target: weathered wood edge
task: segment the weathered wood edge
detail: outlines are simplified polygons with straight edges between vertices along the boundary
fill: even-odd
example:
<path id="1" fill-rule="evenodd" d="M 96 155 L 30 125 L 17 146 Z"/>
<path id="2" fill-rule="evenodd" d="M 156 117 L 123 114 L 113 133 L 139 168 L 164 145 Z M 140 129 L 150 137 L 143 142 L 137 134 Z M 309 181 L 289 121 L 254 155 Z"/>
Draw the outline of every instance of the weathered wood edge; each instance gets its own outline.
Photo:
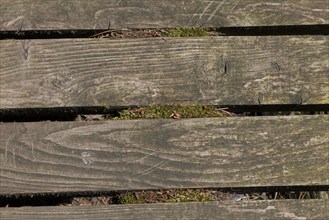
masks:
<path id="1" fill-rule="evenodd" d="M 0 124 L 1 145 L 0 150 L 1 171 L 0 194 L 98 191 L 179 188 L 243 187 L 329 185 L 329 116 L 325 115 L 310 116 L 268 117 L 191 119 L 183 120 L 144 120 L 93 122 L 51 122 L 29 123 L 8 123 Z"/>
<path id="2" fill-rule="evenodd" d="M 130 39 L 109 41 L 105 39 L 27 40 L 12 40 L 0 41 L 0 108 L 66 107 L 75 106 L 111 106 L 177 104 L 250 105 L 269 104 L 329 104 L 329 46 L 329 36 L 286 36 L 264 37 L 233 37 L 169 38 L 165 41 L 160 38 L 154 39 Z"/>
<path id="3" fill-rule="evenodd" d="M 151 5 L 149 0 L 132 1 L 124 0 L 119 1 L 97 0 L 73 0 L 69 1 L 55 0 L 50 1 L 16 0 L 13 5 L 11 0 L 1 0 L 0 17 L 0 30 L 66 29 L 105 29 L 109 28 L 109 23 L 111 28 L 138 28 L 161 27 L 192 26 L 250 26 L 283 25 L 318 24 L 329 24 L 329 11 L 327 2 L 322 0 L 287 0 L 279 2 L 275 0 L 246 0 L 242 1 L 232 0 L 216 0 L 212 1 L 196 0 L 181 1 L 173 0 L 153 0 Z"/>
<path id="4" fill-rule="evenodd" d="M 33 207 L 11 208 L 0 208 L 0 216 L 2 220 L 13 219 L 31 219 L 35 220 L 42 219 L 61 219 L 65 218 L 74 219 L 146 219 L 235 219 L 329 219 L 329 200 L 279 200 L 275 201 L 250 201 L 234 202 L 236 201 L 222 202 L 190 203 L 152 204 L 124 205 L 90 206 L 68 207 Z"/>

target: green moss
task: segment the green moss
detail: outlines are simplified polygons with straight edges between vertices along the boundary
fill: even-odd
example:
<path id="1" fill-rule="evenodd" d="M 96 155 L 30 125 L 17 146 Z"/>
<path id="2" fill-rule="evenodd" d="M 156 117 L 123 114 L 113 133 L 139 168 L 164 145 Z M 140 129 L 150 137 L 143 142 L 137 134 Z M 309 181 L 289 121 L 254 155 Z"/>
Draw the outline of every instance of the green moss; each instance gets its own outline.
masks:
<path id="1" fill-rule="evenodd" d="M 170 30 L 169 31 L 165 37 L 200 37 L 209 36 L 209 32 L 204 28 L 198 27 L 192 27 L 188 28 L 174 28 Z"/>
<path id="2" fill-rule="evenodd" d="M 145 198 L 140 198 L 136 199 L 138 198 L 131 192 L 126 192 L 128 193 L 125 193 L 119 196 L 118 201 L 119 204 L 141 204 L 146 203 Z"/>
<path id="3" fill-rule="evenodd" d="M 204 106 L 200 105 L 184 106 L 178 105 L 176 106 L 150 106 L 120 111 L 119 114 L 120 116 L 114 119 L 128 120 L 133 119 L 158 119 L 162 118 L 163 119 L 174 118 L 178 119 L 179 118 L 191 118 L 214 117 L 223 117 L 228 115 L 220 109 L 214 106 Z"/>
<path id="4" fill-rule="evenodd" d="M 134 204 L 155 203 L 162 202 L 166 203 L 185 202 L 199 202 L 214 201 L 215 198 L 211 191 L 204 190 L 200 189 L 192 189 L 194 190 L 186 189 L 171 189 L 173 190 L 159 191 L 143 191 L 132 193 L 134 192 L 128 192 L 121 194 L 118 198 L 118 204 Z"/>
<path id="5" fill-rule="evenodd" d="M 186 190 L 175 190 L 171 198 L 169 198 L 167 202 L 202 202 L 211 201 L 212 199 L 209 194 L 203 192 L 199 190 L 190 191 Z"/>

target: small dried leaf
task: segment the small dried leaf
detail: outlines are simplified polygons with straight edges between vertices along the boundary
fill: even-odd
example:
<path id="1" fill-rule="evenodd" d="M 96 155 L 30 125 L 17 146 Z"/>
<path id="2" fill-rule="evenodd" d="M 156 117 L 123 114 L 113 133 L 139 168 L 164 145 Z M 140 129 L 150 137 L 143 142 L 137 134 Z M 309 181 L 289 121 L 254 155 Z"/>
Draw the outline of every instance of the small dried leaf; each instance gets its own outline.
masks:
<path id="1" fill-rule="evenodd" d="M 179 113 L 175 112 L 169 116 L 173 118 L 173 119 L 177 119 L 181 118 L 181 115 Z"/>

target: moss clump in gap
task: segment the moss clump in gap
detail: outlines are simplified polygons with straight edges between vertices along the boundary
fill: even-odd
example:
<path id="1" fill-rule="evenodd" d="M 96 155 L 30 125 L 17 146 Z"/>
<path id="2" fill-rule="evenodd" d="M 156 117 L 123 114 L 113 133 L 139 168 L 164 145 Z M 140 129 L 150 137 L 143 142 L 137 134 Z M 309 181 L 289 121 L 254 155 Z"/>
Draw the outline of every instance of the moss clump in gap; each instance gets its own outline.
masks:
<path id="1" fill-rule="evenodd" d="M 188 28 L 176 28 L 170 29 L 166 35 L 163 37 L 203 37 L 208 36 L 210 35 L 208 31 L 204 28 L 198 27 L 190 27 Z"/>
<path id="2" fill-rule="evenodd" d="M 118 200 L 118 204 L 142 204 L 148 202 L 144 199 L 146 198 L 137 198 L 135 194 L 132 192 L 127 192 L 119 196 Z"/>
<path id="3" fill-rule="evenodd" d="M 167 202 L 175 203 L 176 202 L 203 202 L 211 201 L 215 200 L 213 199 L 211 194 L 207 192 L 203 192 L 202 190 L 175 190 L 171 192 L 170 197 Z"/>
<path id="4" fill-rule="evenodd" d="M 183 118 L 194 118 L 217 117 L 222 117 L 231 116 L 231 114 L 215 106 L 196 105 L 192 105 L 186 106 L 177 105 L 175 106 L 150 106 L 138 108 L 134 108 L 126 110 L 119 111 L 119 117 L 113 118 L 120 120 L 143 119 L 167 119 L 172 118 L 176 119 Z"/>
<path id="5" fill-rule="evenodd" d="M 187 202 L 199 202 L 214 201 L 219 199 L 216 196 L 213 191 L 200 189 L 173 189 L 169 190 L 151 191 L 128 192 L 124 193 L 118 197 L 118 204 L 134 204 L 155 203 L 164 203 Z"/>

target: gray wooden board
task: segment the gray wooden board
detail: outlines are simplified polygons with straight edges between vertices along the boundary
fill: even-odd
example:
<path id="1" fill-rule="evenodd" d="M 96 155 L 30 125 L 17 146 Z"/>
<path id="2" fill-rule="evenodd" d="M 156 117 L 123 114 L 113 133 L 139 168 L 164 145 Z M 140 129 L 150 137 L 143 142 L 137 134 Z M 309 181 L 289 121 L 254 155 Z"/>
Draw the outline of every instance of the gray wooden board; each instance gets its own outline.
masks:
<path id="1" fill-rule="evenodd" d="M 0 194 L 91 191 L 176 188 L 237 187 L 313 185 L 329 185 L 329 115 L 315 116 L 260 117 L 238 118 L 218 118 L 175 120 L 143 120 L 92 122 L 49 122 L 27 123 L 6 123 L 0 124 L 1 145 L 0 150 L 1 171 Z"/>
<path id="2" fill-rule="evenodd" d="M 264 36 L 262 37 L 214 37 L 192 38 L 167 38 L 165 42 L 162 38 L 113 40 L 103 39 L 25 40 L 8 40 L 0 41 L 0 108 L 86 106 L 180 104 L 218 104 L 222 105 L 253 104 L 329 104 L 329 36 Z"/>
<path id="3" fill-rule="evenodd" d="M 210 1 L 206 0 L 152 0 L 141 0 L 137 1 L 125 0 L 73 0 L 69 1 L 59 0 L 35 1 L 36 0 L 16 0 L 14 5 L 11 0 L 1 0 L 0 17 L 0 30 L 24 30 L 47 29 L 107 29 L 110 23 L 112 28 L 136 28 L 190 26 L 248 26 L 281 25 L 322 24 L 329 24 L 329 8 L 327 0 L 287 0 L 283 1 L 273 0 L 214 0 Z"/>
<path id="4" fill-rule="evenodd" d="M 155 204 L 125 205 L 91 206 L 67 207 L 61 207 L 57 206 L 51 207 L 33 207 L 11 208 L 0 208 L 0 214 L 1 220 L 18 219 L 34 220 L 43 219 L 105 219 L 180 219 L 232 219 L 236 220 L 243 219 L 260 219 L 264 220 L 275 219 L 329 219 L 329 200 L 279 200 L 273 201 L 269 201 L 217 202 L 195 203 L 177 203 Z"/>

